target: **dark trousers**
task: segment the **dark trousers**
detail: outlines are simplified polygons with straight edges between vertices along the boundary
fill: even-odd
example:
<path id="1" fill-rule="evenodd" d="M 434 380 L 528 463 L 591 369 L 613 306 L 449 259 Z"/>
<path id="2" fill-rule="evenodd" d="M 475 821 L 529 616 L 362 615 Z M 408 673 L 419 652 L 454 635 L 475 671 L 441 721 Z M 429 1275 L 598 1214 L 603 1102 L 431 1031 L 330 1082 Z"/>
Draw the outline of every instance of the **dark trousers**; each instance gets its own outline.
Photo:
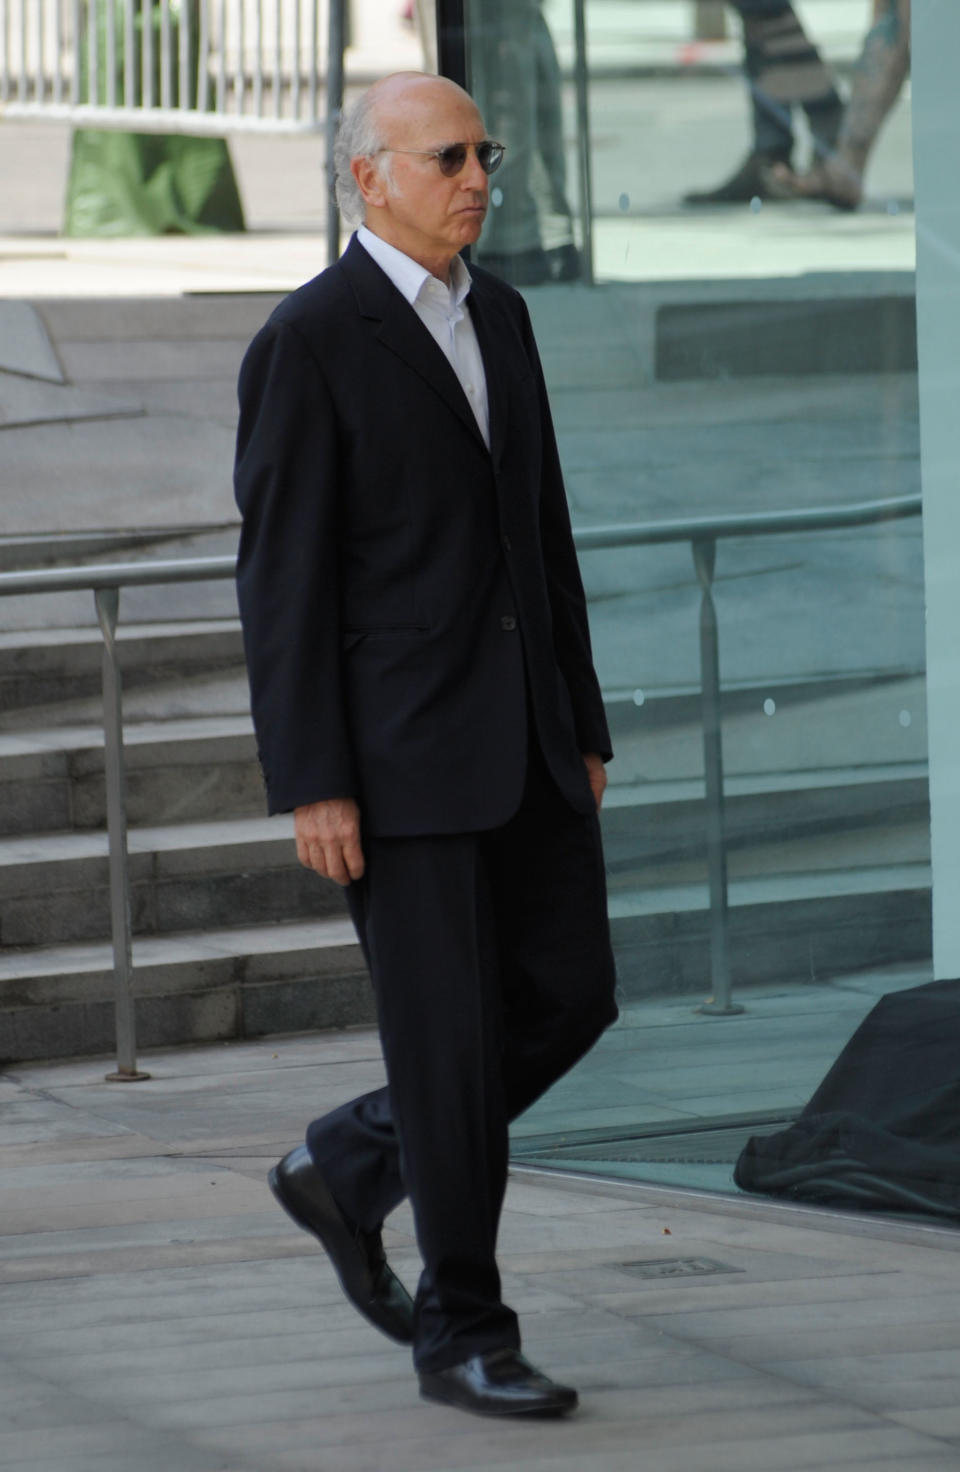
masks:
<path id="1" fill-rule="evenodd" d="M 802 106 L 808 118 L 816 153 L 834 147 L 843 107 L 831 72 L 805 32 L 790 0 L 730 0 L 744 24 L 745 70 L 752 101 L 754 149 L 789 159 L 794 140 L 792 113 L 794 106 Z"/>
<path id="2" fill-rule="evenodd" d="M 504 827 L 487 832 L 437 837 L 365 838 L 366 874 L 347 894 L 374 984 L 389 1086 L 361 1097 L 309 1125 L 306 1144 L 345 1214 L 364 1230 L 374 1230 L 406 1194 L 410 1195 L 424 1268 L 415 1300 L 415 1363 L 419 1369 L 437 1370 L 493 1348 L 520 1345 L 516 1316 L 502 1301 L 494 1250 L 507 1173 L 508 1125 L 586 1052 L 617 1014 L 598 821 L 571 811 L 536 758 L 532 758 L 522 808 Z"/>

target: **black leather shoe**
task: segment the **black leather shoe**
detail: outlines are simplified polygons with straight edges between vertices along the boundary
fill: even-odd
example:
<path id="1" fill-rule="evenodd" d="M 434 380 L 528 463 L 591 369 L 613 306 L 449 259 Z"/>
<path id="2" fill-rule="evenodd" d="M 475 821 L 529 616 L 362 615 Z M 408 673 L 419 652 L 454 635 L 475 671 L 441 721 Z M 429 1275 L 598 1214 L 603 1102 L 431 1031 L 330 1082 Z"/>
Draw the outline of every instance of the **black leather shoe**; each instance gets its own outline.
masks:
<path id="1" fill-rule="evenodd" d="M 386 1262 L 380 1233 L 366 1233 L 354 1227 L 342 1213 L 305 1147 L 301 1146 L 289 1153 L 269 1172 L 268 1182 L 279 1203 L 297 1224 L 317 1237 L 330 1257 L 346 1296 L 369 1322 L 398 1343 L 411 1344 L 413 1336 L 413 1304 L 408 1292 Z"/>
<path id="2" fill-rule="evenodd" d="M 437 1371 L 420 1373 L 420 1391 L 423 1398 L 483 1415 L 498 1416 L 526 1415 L 533 1416 L 559 1416 L 575 1410 L 579 1401 L 576 1390 L 557 1384 L 535 1369 L 520 1352 L 510 1347 L 477 1355 L 462 1363 Z"/>

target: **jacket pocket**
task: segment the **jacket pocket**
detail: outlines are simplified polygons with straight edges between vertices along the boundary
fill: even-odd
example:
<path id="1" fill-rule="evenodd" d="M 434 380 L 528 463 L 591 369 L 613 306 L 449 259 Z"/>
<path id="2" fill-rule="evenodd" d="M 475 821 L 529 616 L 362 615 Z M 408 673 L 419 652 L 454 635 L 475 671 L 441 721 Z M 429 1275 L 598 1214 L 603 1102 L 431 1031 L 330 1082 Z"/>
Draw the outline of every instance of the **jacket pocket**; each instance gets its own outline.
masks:
<path id="1" fill-rule="evenodd" d="M 400 638 L 421 636 L 428 631 L 426 625 L 413 623 L 393 623 L 364 626 L 348 625 L 343 628 L 341 638 L 342 647 L 348 651 L 356 647 L 364 641 L 372 637 L 393 636 Z"/>

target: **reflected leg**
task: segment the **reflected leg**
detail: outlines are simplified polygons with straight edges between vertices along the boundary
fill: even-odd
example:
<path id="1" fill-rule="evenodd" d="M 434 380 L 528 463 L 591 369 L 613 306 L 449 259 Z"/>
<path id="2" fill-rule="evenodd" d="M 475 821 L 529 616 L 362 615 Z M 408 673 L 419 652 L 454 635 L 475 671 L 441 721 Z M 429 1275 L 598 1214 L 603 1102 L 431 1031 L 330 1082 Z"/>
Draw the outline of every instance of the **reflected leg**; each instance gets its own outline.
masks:
<path id="1" fill-rule="evenodd" d="M 487 0 L 470 25 L 471 66 L 473 93 L 489 134 L 504 143 L 508 150 L 491 188 L 491 205 L 477 250 L 478 261 L 518 284 L 534 284 L 550 275 L 543 250 L 538 210 L 531 184 L 530 170 L 536 143 L 536 98 L 533 24 L 538 0 Z"/>
<path id="2" fill-rule="evenodd" d="M 744 66 L 751 97 L 753 132 L 751 151 L 734 175 L 714 190 L 687 194 L 684 201 L 691 204 L 744 202 L 756 197 L 763 199 L 771 197 L 766 175 L 774 164 L 789 165 L 794 146 L 793 107 L 802 106 L 807 115 L 817 153 L 834 146 L 844 108 L 830 72 L 788 0 L 731 0 L 743 23 Z"/>
<path id="3" fill-rule="evenodd" d="M 865 38 L 856 71 L 849 101 L 834 151 L 806 175 L 797 176 L 788 170 L 777 170 L 777 176 L 784 192 L 800 197 L 823 199 L 840 209 L 855 209 L 861 201 L 867 161 L 883 124 L 899 95 L 910 66 L 910 0 L 879 0 L 874 23 Z"/>

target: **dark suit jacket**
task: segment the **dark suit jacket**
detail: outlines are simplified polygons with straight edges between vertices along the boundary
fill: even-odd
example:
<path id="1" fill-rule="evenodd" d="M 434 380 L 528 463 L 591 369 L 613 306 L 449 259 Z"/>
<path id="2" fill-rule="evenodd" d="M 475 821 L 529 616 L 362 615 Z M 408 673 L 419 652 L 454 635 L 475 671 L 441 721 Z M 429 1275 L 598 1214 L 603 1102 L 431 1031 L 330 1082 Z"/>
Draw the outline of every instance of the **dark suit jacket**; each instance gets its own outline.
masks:
<path id="1" fill-rule="evenodd" d="M 503 824 L 517 808 L 524 784 L 530 712 L 548 768 L 573 808 L 588 813 L 593 805 L 580 752 L 609 753 L 609 736 L 591 656 L 586 612 L 543 379 L 524 301 L 513 289 L 475 267 L 468 303 L 487 373 L 492 443 L 488 452 L 456 375 L 416 313 L 355 239 L 340 261 L 286 299 L 250 345 L 241 372 L 235 491 L 243 517 L 238 586 L 259 751 L 272 812 L 335 796 L 357 797 L 365 830 L 382 836 L 475 831 Z"/>

